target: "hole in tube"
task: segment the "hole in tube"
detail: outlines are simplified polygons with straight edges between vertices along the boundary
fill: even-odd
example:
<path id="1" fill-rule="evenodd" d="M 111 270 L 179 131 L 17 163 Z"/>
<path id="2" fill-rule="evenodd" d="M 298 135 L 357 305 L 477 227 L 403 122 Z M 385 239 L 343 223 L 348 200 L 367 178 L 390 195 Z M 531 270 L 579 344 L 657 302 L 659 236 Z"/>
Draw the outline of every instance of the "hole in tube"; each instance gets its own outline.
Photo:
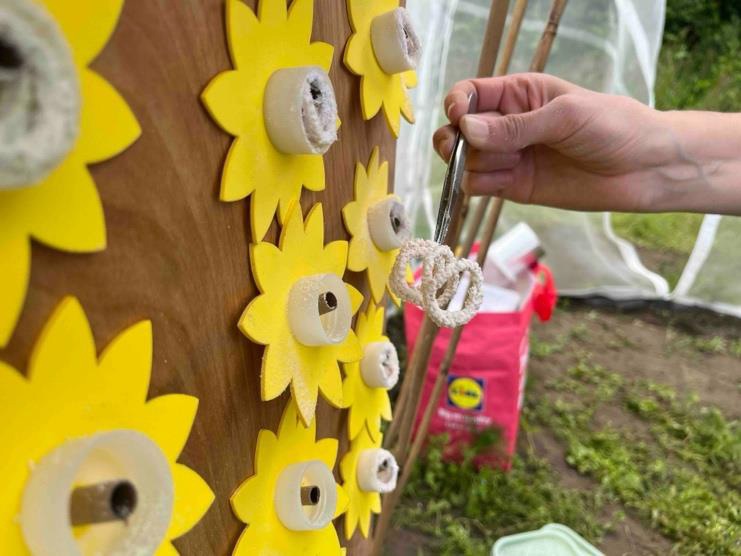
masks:
<path id="1" fill-rule="evenodd" d="M 391 481 L 392 477 L 392 467 L 388 458 L 386 458 L 379 464 L 377 472 L 378 477 L 383 483 L 387 483 Z"/>
<path id="2" fill-rule="evenodd" d="M 333 311 L 338 308 L 338 302 L 337 298 L 333 292 L 329 291 L 320 295 L 318 304 L 319 306 L 319 311 L 320 315 L 328 312 Z"/>
<path id="3" fill-rule="evenodd" d="M 121 520 L 126 521 L 132 515 L 136 508 L 137 504 L 137 493 L 136 489 L 132 483 L 128 481 L 122 481 L 111 491 L 110 504 L 112 513 Z"/>
<path id="4" fill-rule="evenodd" d="M 19 69 L 23 64 L 23 60 L 17 48 L 5 39 L 0 36 L 0 68 L 9 69 Z"/>

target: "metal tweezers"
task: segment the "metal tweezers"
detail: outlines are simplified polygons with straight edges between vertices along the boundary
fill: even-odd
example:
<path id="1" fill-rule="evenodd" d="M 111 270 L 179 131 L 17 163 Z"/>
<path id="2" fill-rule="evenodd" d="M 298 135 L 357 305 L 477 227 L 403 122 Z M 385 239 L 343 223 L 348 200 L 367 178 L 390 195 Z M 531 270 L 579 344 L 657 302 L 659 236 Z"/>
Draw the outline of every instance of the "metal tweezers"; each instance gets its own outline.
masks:
<path id="1" fill-rule="evenodd" d="M 434 241 L 441 244 L 446 240 L 451 222 L 459 210 L 461 199 L 462 182 L 468 146 L 462 133 L 459 128 L 456 134 L 453 148 L 444 180 L 434 236 Z M 477 113 L 477 94 L 472 90 L 468 97 L 469 103 L 467 114 Z"/>

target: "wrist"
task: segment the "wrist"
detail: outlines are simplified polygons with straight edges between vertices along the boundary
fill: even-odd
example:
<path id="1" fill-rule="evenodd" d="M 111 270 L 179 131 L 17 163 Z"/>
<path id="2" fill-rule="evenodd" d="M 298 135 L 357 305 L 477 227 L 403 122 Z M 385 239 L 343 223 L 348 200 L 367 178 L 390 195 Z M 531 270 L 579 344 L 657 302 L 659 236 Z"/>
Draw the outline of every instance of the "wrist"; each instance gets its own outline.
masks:
<path id="1" fill-rule="evenodd" d="M 648 210 L 657 211 L 682 211 L 741 214 L 741 114 L 726 114 L 710 112 L 676 111 L 664 112 L 656 111 L 656 127 L 661 144 L 661 153 L 652 171 L 655 187 Z"/>

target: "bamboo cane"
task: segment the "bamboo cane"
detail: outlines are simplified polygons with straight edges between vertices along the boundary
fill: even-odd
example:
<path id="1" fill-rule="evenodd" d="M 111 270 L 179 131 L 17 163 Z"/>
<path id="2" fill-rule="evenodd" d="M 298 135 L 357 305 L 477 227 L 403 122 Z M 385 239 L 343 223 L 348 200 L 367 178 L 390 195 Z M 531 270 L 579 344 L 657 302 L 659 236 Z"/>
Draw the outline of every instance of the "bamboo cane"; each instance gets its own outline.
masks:
<path id="1" fill-rule="evenodd" d="M 435 383 L 431 397 L 425 409 L 419 429 L 406 459 L 402 467 L 402 474 L 395 490 L 384 497 L 384 507 L 377 526 L 372 549 L 372 556 L 380 556 L 384 538 L 390 523 L 391 516 L 407 482 L 425 439 L 432 413 L 437 405 L 461 336 L 463 327 L 457 327 L 453 333 Z M 562 15 L 568 0 L 554 0 L 546 27 L 540 39 L 530 67 L 531 71 L 543 71 Z M 484 234 L 477 257 L 479 264 L 483 266 L 487 252 L 493 238 L 503 206 L 503 200 L 497 197 L 490 209 Z M 468 237 L 475 238 L 477 226 L 472 229 Z M 476 212 L 481 214 L 481 220 L 486 209 L 486 205 Z M 412 423 L 418 409 L 417 407 L 412 417 Z M 524 17 L 524 6 L 519 16 Z M 412 406 L 407 399 L 407 408 Z M 517 4 L 527 4 L 525 0 Z M 418 340 L 417 349 L 421 345 Z M 429 361 L 429 353 L 425 359 Z M 403 438 L 400 434 L 400 443 Z"/>
<path id="2" fill-rule="evenodd" d="M 402 435 L 402 430 L 407 438 L 416 413 L 408 414 L 412 409 L 416 409 L 417 401 L 414 394 L 422 386 L 424 375 L 424 371 L 428 365 L 431 348 L 438 331 L 437 327 L 425 316 L 417 338 L 414 351 L 407 365 L 407 371 L 404 376 L 394 410 L 394 418 L 386 434 L 384 445 L 388 447 L 394 446 Z M 483 43 L 480 54 L 477 75 L 481 77 L 487 77 L 493 75 L 509 6 L 511 0 L 492 0 Z M 453 250 L 457 244 L 463 228 L 460 216 L 457 221 L 461 225 L 450 226 L 454 231 L 454 235 L 449 245 Z M 414 403 L 410 403 L 410 399 L 414 399 Z"/>

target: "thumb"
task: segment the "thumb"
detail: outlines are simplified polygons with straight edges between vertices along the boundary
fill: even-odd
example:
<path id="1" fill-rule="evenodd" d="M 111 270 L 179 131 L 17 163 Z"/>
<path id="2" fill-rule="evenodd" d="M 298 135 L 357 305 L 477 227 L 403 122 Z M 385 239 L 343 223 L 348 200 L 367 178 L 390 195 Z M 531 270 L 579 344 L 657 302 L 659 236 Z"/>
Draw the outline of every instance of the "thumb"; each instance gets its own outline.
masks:
<path id="1" fill-rule="evenodd" d="M 563 96 L 555 99 L 537 110 L 515 114 L 501 115 L 494 113 L 486 113 L 463 116 L 460 127 L 468 142 L 477 149 L 485 151 L 500 152 L 515 152 L 535 144 L 551 144 L 565 139 L 578 127 L 577 123 L 579 116 L 575 109 L 577 104 Z"/>

